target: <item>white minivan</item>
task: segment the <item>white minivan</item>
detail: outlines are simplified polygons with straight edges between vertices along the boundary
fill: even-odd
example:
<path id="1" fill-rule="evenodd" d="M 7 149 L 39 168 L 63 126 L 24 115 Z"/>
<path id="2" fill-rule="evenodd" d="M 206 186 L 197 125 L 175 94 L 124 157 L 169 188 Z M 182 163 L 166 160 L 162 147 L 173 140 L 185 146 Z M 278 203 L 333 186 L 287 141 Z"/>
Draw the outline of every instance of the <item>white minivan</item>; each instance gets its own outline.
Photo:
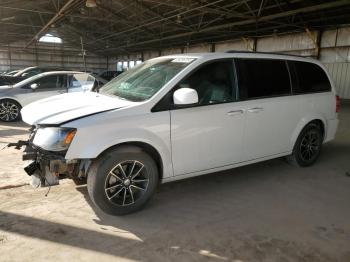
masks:
<path id="1" fill-rule="evenodd" d="M 93 202 L 105 212 L 117 215 L 126 214 L 141 209 L 155 192 L 157 184 L 219 171 L 284 156 L 291 162 L 302 167 L 312 165 L 319 156 L 322 144 L 334 138 L 338 123 L 337 115 L 339 104 L 332 82 L 322 64 L 315 60 L 293 56 L 256 53 L 233 52 L 221 53 L 189 54 L 166 56 L 149 60 L 120 75 L 101 88 L 98 93 L 79 93 L 65 94 L 41 100 L 24 107 L 21 113 L 24 121 L 32 126 L 29 141 L 19 141 L 15 146 L 26 145 L 23 159 L 34 161 L 24 169 L 43 186 L 55 184 L 61 176 L 77 179 L 87 178 L 88 192 Z"/>

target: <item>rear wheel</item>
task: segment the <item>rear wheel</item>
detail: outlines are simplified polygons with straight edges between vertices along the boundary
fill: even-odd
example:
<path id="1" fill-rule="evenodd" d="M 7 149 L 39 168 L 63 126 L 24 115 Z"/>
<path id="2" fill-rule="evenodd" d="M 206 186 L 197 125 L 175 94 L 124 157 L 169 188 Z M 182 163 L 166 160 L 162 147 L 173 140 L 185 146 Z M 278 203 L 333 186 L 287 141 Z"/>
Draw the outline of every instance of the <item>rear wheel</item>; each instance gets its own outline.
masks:
<path id="1" fill-rule="evenodd" d="M 321 149 L 322 145 L 323 136 L 322 131 L 319 125 L 315 123 L 310 123 L 303 129 L 298 138 L 295 144 L 292 155 L 288 156 L 287 159 L 288 162 L 294 165 L 304 167 L 312 165 L 317 159 L 320 154 Z"/>
<path id="2" fill-rule="evenodd" d="M 158 183 L 158 169 L 153 159 L 147 154 L 140 150 L 127 152 L 123 152 L 117 149 L 109 152 L 100 157 L 92 166 L 89 172 L 87 181 L 89 194 L 93 202 L 106 213 L 117 215 L 122 215 L 141 210 L 154 194 Z"/>
<path id="3" fill-rule="evenodd" d="M 0 120 L 7 122 L 19 121 L 18 120 L 20 119 L 20 114 L 21 106 L 15 101 L 9 99 L 5 99 L 0 101 Z"/>

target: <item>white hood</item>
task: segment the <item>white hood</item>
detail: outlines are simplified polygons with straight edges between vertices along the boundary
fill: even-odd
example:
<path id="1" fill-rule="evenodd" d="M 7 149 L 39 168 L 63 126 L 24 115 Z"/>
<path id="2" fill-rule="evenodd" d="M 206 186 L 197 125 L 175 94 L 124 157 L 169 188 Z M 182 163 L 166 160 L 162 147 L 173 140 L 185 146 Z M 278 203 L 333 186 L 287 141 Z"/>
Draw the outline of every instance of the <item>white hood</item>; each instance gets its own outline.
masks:
<path id="1" fill-rule="evenodd" d="M 45 99 L 39 100 L 24 107 L 21 111 L 23 121 L 31 125 L 38 124 L 59 124 L 81 117 L 100 112 L 119 108 L 135 104 L 134 102 L 119 99 L 116 97 L 110 97 L 92 92 L 79 92 L 75 93 L 64 94 L 50 97 Z"/>

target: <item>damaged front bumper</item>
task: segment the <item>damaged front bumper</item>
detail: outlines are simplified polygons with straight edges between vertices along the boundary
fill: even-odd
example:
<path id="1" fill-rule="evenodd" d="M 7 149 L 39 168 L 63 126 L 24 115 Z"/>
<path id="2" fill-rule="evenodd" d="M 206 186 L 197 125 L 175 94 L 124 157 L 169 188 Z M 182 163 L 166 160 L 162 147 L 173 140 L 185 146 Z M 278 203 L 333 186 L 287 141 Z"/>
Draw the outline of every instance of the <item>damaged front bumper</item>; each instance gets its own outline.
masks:
<path id="1" fill-rule="evenodd" d="M 35 131 L 32 130 L 29 140 L 25 141 L 20 140 L 16 143 L 9 143 L 6 147 L 13 147 L 19 150 L 24 147 L 22 158 L 23 161 L 29 162 L 29 164 L 24 167 L 25 172 L 31 177 L 31 185 L 36 188 L 57 185 L 59 184 L 59 180 L 63 178 L 71 178 L 76 181 L 80 181 L 84 180 L 87 168 L 90 164 L 90 160 L 66 160 L 65 157 L 66 151 L 58 152 L 47 151 L 35 146 L 32 142 Z"/>

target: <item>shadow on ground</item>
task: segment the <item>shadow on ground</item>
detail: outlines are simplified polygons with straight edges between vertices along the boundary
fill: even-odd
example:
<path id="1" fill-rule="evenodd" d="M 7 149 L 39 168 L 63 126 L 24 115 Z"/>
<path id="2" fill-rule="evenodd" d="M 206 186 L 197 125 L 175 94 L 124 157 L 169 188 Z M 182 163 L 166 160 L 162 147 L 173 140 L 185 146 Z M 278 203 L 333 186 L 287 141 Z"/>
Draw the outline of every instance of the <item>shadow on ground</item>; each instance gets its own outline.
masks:
<path id="1" fill-rule="evenodd" d="M 85 185 L 75 188 L 82 194 L 97 216 L 96 223 L 97 229 L 93 230 L 51 221 L 0 211 L 0 229 L 5 231 L 43 240 L 129 259 L 141 261 L 203 261 L 207 260 L 220 261 L 231 261 L 235 259 L 241 261 L 349 261 L 350 253 L 343 253 L 335 257 L 319 246 L 308 243 L 309 239 L 298 241 L 300 232 L 310 231 L 314 238 L 326 237 L 325 244 L 330 245 L 329 240 L 335 236 L 344 242 L 350 237 L 350 233 L 339 226 L 323 225 L 322 221 L 315 221 L 313 217 L 325 215 L 325 207 L 318 207 L 322 192 L 313 192 L 310 197 L 310 186 L 329 179 L 327 175 L 310 172 L 295 175 L 295 169 L 279 159 L 273 160 L 235 169 L 162 185 L 154 199 L 143 211 L 122 217 L 116 217 L 105 214 L 92 204 Z M 345 187 L 350 187 L 350 179 L 342 178 Z M 304 210 L 305 201 L 308 206 L 313 206 L 313 210 Z M 300 221 L 312 221 L 310 225 L 300 225 Z M 293 228 L 287 229 L 281 221 L 285 221 Z M 136 237 L 130 239 L 130 232 Z M 321 163 L 317 168 L 323 168 Z M 287 220 L 292 216 L 294 220 Z M 297 188 L 299 192 L 293 192 Z"/>

